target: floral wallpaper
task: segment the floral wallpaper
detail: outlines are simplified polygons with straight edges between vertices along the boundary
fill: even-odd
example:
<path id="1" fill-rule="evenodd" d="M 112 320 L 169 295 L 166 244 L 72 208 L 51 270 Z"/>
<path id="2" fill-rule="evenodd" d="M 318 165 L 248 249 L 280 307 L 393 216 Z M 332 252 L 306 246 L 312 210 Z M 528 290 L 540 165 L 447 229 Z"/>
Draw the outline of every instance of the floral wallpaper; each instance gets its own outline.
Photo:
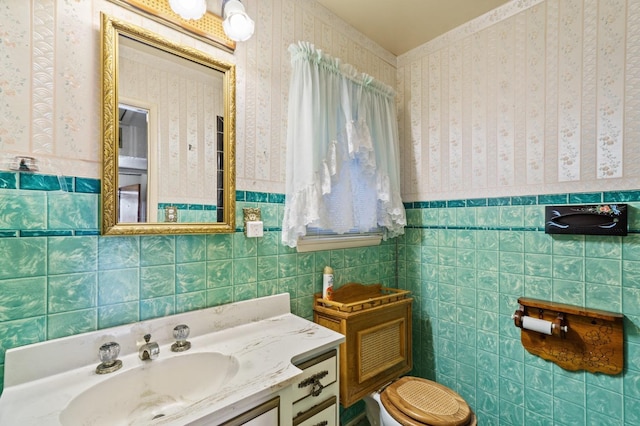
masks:
<path id="1" fill-rule="evenodd" d="M 100 36 L 100 12 L 106 13 L 237 65 L 236 96 L 237 189 L 283 194 L 288 82 L 290 70 L 288 45 L 300 40 L 310 41 L 331 55 L 336 56 L 389 85 L 394 85 L 396 77 L 396 58 L 356 31 L 313 0 L 244 0 L 245 7 L 257 24 L 256 33 L 248 42 L 239 43 L 234 54 L 223 51 L 105 0 L 7 0 L 0 5 L 0 55 L 3 59 L 3 68 L 0 76 L 1 104 L 4 112 L 0 118 L 0 171 L 17 155 L 36 156 L 42 173 L 100 178 Z"/>
<path id="2" fill-rule="evenodd" d="M 403 159 L 403 199 L 407 201 L 548 193 L 591 190 L 636 188 L 640 172 L 637 144 L 640 130 L 640 66 L 640 5 L 634 0 L 515 0 L 398 58 L 399 117 Z"/>
<path id="3" fill-rule="evenodd" d="M 287 45 L 299 40 L 310 41 L 328 53 L 397 88 L 403 176 L 403 197 L 406 201 L 635 188 L 640 172 L 640 151 L 633 148 L 640 135 L 640 4 L 633 0 L 515 0 L 397 58 L 358 33 L 313 0 L 246 1 L 246 7 L 258 24 L 256 35 L 229 54 L 106 1 L 44 0 L 27 2 L 11 0 L 2 4 L 3 23 L 0 52 L 6 65 L 0 79 L 4 113 L 0 119 L 0 161 L 5 165 L 14 154 L 26 154 L 38 157 L 43 172 L 96 178 L 100 176 L 99 83 L 99 18 L 101 10 L 237 64 L 237 185 L 238 189 L 282 193 L 284 189 L 284 164 L 289 64 Z"/>

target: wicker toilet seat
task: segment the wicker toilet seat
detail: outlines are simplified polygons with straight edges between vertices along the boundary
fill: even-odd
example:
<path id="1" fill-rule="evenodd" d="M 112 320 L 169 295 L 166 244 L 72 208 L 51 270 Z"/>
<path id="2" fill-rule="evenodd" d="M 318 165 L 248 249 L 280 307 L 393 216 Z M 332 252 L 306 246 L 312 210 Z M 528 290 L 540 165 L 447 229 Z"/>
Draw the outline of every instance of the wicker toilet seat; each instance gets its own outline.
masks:
<path id="1" fill-rule="evenodd" d="M 445 386 L 429 380 L 415 377 L 405 376 L 392 383 L 381 393 L 380 398 L 385 408 L 394 419 L 403 425 L 408 426 L 469 426 L 478 425 L 475 416 L 468 405 L 459 394 Z"/>

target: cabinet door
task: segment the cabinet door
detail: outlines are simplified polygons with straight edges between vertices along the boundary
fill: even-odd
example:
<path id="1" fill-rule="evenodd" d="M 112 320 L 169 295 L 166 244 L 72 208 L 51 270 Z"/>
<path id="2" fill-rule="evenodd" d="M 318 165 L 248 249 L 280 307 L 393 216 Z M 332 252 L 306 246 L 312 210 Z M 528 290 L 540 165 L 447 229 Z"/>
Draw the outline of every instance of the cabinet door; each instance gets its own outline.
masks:
<path id="1" fill-rule="evenodd" d="M 255 426 L 277 426 L 280 424 L 279 420 L 280 414 L 279 410 L 280 398 L 276 397 L 271 400 L 264 403 L 251 409 L 223 424 L 223 426 L 238 426 L 242 425 Z"/>

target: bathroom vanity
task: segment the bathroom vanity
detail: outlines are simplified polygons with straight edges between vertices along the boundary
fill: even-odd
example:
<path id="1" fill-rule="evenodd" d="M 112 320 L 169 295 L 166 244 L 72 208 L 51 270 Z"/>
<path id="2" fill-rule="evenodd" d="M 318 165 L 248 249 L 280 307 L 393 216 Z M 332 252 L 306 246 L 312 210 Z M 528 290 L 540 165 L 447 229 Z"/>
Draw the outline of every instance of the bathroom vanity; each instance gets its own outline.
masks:
<path id="1" fill-rule="evenodd" d="M 276 425 L 309 426 L 319 424 L 338 425 L 339 348 L 344 336 L 290 313 L 289 294 L 280 294 L 136 323 L 44 342 L 8 350 L 6 354 L 4 391 L 0 399 L 0 425 L 163 425 L 242 425 L 265 426 Z M 115 341 L 120 347 L 118 358 L 123 367 L 105 374 L 97 374 L 96 369 L 101 363 L 98 353 L 100 346 Z M 182 341 L 177 352 L 173 328 L 188 324 L 190 349 L 184 350 Z M 148 347 L 160 348 L 150 360 Z"/>

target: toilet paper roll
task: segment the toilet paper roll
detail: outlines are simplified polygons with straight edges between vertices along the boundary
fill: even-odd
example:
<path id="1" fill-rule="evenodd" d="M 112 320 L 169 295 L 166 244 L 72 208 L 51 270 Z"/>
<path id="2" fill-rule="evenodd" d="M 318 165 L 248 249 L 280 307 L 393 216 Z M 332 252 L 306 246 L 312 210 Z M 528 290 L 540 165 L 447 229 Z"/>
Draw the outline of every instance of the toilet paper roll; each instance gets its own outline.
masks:
<path id="1" fill-rule="evenodd" d="M 522 319 L 522 328 L 550 335 L 552 334 L 553 323 L 552 322 L 528 316 L 524 316 Z"/>

